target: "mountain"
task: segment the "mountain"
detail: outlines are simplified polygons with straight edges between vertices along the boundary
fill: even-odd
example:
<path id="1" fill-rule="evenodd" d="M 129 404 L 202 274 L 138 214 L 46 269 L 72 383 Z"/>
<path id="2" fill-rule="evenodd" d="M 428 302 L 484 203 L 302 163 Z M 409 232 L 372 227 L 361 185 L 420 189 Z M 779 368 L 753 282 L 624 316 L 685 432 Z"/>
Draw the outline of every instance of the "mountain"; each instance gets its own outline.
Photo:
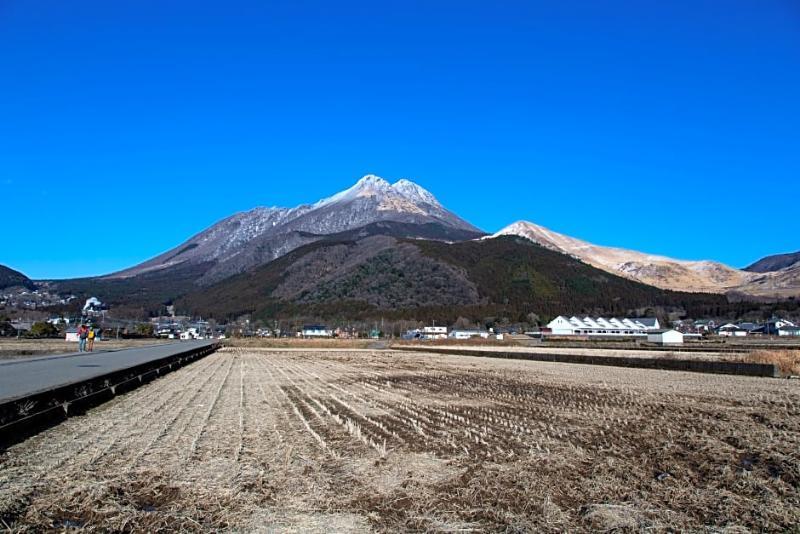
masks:
<path id="1" fill-rule="evenodd" d="M 202 274 L 194 280 L 198 285 L 207 285 L 276 259 L 301 246 L 318 240 L 327 235 L 354 229 L 378 222 L 395 222 L 412 225 L 442 228 L 442 239 L 455 230 L 461 239 L 484 235 L 480 230 L 444 208 L 431 193 L 413 182 L 403 179 L 391 184 L 378 176 L 366 175 L 348 189 L 310 205 L 303 205 L 293 208 L 260 207 L 246 212 L 236 214 L 199 233 L 177 247 L 135 267 L 107 276 L 108 279 L 124 279 L 154 272 L 199 265 L 205 266 Z M 408 227 L 410 237 L 415 236 L 412 226 Z"/>
<path id="2" fill-rule="evenodd" d="M 0 265 L 0 290 L 6 289 L 12 287 L 23 287 L 32 290 L 36 287 L 33 281 L 23 274 L 6 266 Z"/>
<path id="3" fill-rule="evenodd" d="M 743 269 L 745 271 L 757 273 L 764 273 L 777 271 L 791 267 L 800 264 L 800 251 L 793 253 L 780 254 L 768 256 Z"/>
<path id="4" fill-rule="evenodd" d="M 564 313 L 595 313 L 623 315 L 637 309 L 659 306 L 689 310 L 699 315 L 709 309 L 728 305 L 723 295 L 681 293 L 663 290 L 605 272 L 564 254 L 536 245 L 528 240 L 510 236 L 494 239 L 448 242 L 396 237 L 374 233 L 348 232 L 331 236 L 299 248 L 268 264 L 201 289 L 196 289 L 178 300 L 176 306 L 180 312 L 223 319 L 249 313 L 261 318 L 281 317 L 324 318 L 413 318 L 419 320 L 454 320 L 459 316 L 478 318 L 506 317 L 513 321 L 525 321 L 530 312 L 549 317 Z"/>
<path id="5" fill-rule="evenodd" d="M 392 184 L 374 175 L 366 175 L 350 188 L 312 204 L 292 208 L 262 207 L 228 217 L 171 250 L 137 266 L 104 277 L 40 282 L 49 291 L 86 298 L 93 296 L 133 315 L 144 316 L 160 309 L 162 303 L 180 299 L 191 310 L 227 314 L 264 308 L 266 302 L 281 309 L 341 311 L 344 301 L 358 313 L 437 309 L 446 314 L 467 308 L 498 311 L 510 297 L 498 293 L 494 286 L 513 292 L 512 310 L 535 310 L 528 305 L 534 302 L 541 310 L 596 309 L 610 314 L 628 307 L 675 301 L 662 290 L 723 293 L 738 300 L 784 297 L 800 294 L 800 268 L 797 264 L 769 273 L 748 272 L 710 261 L 684 261 L 617 248 L 597 246 L 526 222 L 515 223 L 489 238 L 482 231 L 445 209 L 429 191 L 405 179 Z M 515 293 L 514 277 L 532 268 L 534 297 Z M 490 254 L 484 261 L 497 271 L 485 270 L 478 255 L 469 261 L 458 259 L 461 250 Z M 576 262 L 597 268 L 574 279 L 565 276 Z M 617 278 L 654 286 L 644 293 L 640 286 L 620 285 Z M 548 250 L 548 257 L 519 246 L 520 242 L 538 244 L 537 250 Z M 522 258 L 559 268 L 541 270 L 539 264 L 526 267 L 518 262 Z M 509 235 L 516 245 L 504 248 L 491 243 L 503 241 Z M 682 297 L 685 302 L 696 302 L 699 297 Z M 505 258 L 501 254 L 519 254 L 519 258 Z M 552 258 L 567 258 L 568 265 Z"/>
<path id="6" fill-rule="evenodd" d="M 751 279 L 751 275 L 717 262 L 709 261 L 686 261 L 624 249 L 596 245 L 558 233 L 530 222 L 519 221 L 497 232 L 494 236 L 507 235 L 515 235 L 524 237 L 547 248 L 570 255 L 606 271 L 664 289 L 679 290 L 698 292 L 721 292 L 740 287 Z"/>
<path id="7" fill-rule="evenodd" d="M 771 299 L 778 298 L 795 297 L 800 295 L 800 263 L 795 263 L 776 271 L 761 273 L 753 273 L 754 277 L 745 285 L 735 290 L 746 297 L 766 298 Z"/>

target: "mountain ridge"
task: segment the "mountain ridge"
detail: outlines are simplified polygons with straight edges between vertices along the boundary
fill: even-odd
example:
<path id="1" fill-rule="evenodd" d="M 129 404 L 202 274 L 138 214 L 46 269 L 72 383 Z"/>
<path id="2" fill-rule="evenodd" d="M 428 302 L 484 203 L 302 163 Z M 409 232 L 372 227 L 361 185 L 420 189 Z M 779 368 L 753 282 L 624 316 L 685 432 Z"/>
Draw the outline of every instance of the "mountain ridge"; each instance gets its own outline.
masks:
<path id="1" fill-rule="evenodd" d="M 396 264 L 389 275 L 385 264 L 366 266 L 387 284 L 397 282 L 393 277 L 403 269 L 438 280 L 439 287 L 451 290 L 456 286 L 466 297 L 475 293 L 458 273 L 440 264 L 437 272 L 450 272 L 451 284 L 432 271 L 433 265 L 419 250 L 431 250 L 431 245 L 407 246 L 410 239 L 449 242 L 496 239 L 506 236 L 525 239 L 549 250 L 581 261 L 610 274 L 665 290 L 727 294 L 733 299 L 796 296 L 800 287 L 800 264 L 787 267 L 776 273 L 757 273 L 735 269 L 719 262 L 681 260 L 619 248 L 598 246 L 525 221 L 518 221 L 490 236 L 448 210 L 425 188 L 407 179 L 392 183 L 369 173 L 350 187 L 312 203 L 289 208 L 262 206 L 234 214 L 212 225 L 173 248 L 143 263 L 103 277 L 45 282 L 60 292 L 88 296 L 100 296 L 101 300 L 149 309 L 204 288 L 215 286 L 232 277 L 245 274 L 290 255 L 294 251 L 318 243 L 367 241 L 360 251 L 374 251 L 382 243 L 381 261 Z M 313 292 L 339 294 L 345 287 L 331 278 L 329 286 L 313 289 L 308 282 L 295 277 L 276 296 L 306 305 L 310 297 L 289 292 L 290 286 Z M 332 252 L 335 262 L 320 258 L 315 259 L 331 276 L 356 259 L 341 256 L 342 247 Z M 408 302 L 404 292 L 394 290 L 394 301 L 399 307 Z M 559 287 L 561 274 L 555 270 L 549 283 Z M 371 294 L 372 304 L 388 301 Z M 464 305 L 457 296 L 451 295 L 453 305 Z M 372 281 L 364 279 L 361 283 L 372 288 Z M 540 279 L 538 287 L 550 287 Z M 506 282 L 498 278 L 497 286 Z"/>
<path id="2" fill-rule="evenodd" d="M 800 251 L 792 253 L 775 254 L 762 258 L 741 270 L 758 273 L 773 272 L 786 269 L 800 263 Z"/>
<path id="3" fill-rule="evenodd" d="M 286 255 L 260 267 L 187 294 L 175 302 L 181 312 L 221 318 L 251 313 L 261 317 L 287 316 L 310 317 L 383 317 L 454 320 L 459 315 L 474 317 L 505 316 L 515 321 L 527 321 L 530 313 L 549 315 L 568 312 L 624 314 L 633 309 L 655 306 L 714 308 L 727 305 L 723 295 L 681 293 L 663 290 L 605 272 L 561 253 L 544 248 L 523 238 L 508 235 L 496 239 L 451 242 L 407 239 L 379 235 L 359 236 L 355 234 L 330 237 L 298 248 Z"/>
<path id="4" fill-rule="evenodd" d="M 107 275 L 103 278 L 128 278 L 156 270 L 169 269 L 185 263 L 205 263 L 212 264 L 207 273 L 198 279 L 199 285 L 206 285 L 273 260 L 315 239 L 311 235 L 328 235 L 361 227 L 375 222 L 384 221 L 418 224 L 436 223 L 443 227 L 483 234 L 481 230 L 444 208 L 428 190 L 406 179 L 400 179 L 394 185 L 375 175 L 366 175 L 349 188 L 312 204 L 305 204 L 293 208 L 259 207 L 232 215 L 191 237 L 176 247 L 138 265 Z"/>
<path id="5" fill-rule="evenodd" d="M 6 289 L 12 287 L 23 287 L 31 290 L 36 288 L 35 283 L 29 278 L 21 272 L 4 265 L 0 264 L 0 290 Z"/>
<path id="6" fill-rule="evenodd" d="M 736 269 L 720 262 L 709 260 L 681 260 L 622 248 L 597 245 L 562 234 L 528 221 L 517 221 L 490 236 L 515 235 L 526 238 L 547 248 L 570 255 L 598 268 L 663 289 L 715 293 L 726 293 L 750 296 L 792 296 L 800 293 L 800 269 L 793 270 L 792 265 L 776 271 L 759 273 Z"/>

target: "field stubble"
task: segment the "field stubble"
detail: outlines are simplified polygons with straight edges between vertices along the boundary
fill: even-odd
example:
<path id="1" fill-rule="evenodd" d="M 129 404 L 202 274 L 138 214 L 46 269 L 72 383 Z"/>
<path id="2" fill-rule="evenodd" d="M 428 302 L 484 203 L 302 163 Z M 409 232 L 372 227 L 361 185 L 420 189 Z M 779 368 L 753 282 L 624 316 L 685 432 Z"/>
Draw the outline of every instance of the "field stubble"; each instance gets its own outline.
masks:
<path id="1" fill-rule="evenodd" d="M 105 530 L 176 530 L 257 529 L 289 531 L 438 530 L 460 529 L 502 531 L 721 529 L 787 530 L 800 523 L 800 423 L 798 382 L 788 381 L 392 352 L 309 352 L 228 348 L 9 449 L 0 458 L 0 517 L 11 529 L 34 530 L 75 526 Z"/>

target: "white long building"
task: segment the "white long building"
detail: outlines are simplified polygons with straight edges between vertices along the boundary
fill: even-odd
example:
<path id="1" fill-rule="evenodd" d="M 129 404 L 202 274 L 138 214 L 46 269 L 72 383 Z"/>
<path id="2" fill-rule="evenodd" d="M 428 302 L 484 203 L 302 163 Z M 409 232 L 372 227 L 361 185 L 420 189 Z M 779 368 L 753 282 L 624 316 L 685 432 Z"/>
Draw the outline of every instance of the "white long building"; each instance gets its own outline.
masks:
<path id="1" fill-rule="evenodd" d="M 575 316 L 568 318 L 564 316 L 558 316 L 547 325 L 552 335 L 611 336 L 646 336 L 649 331 L 661 329 L 657 318 L 613 318 L 607 319 L 603 317 L 584 317 L 580 318 Z"/>

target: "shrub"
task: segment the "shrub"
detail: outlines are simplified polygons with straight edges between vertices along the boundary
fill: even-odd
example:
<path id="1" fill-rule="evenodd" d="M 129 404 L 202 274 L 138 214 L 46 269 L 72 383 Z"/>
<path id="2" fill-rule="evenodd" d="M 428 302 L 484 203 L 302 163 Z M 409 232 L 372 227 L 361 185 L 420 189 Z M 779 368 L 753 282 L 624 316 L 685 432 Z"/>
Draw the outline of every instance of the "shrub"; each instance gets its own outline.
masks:
<path id="1" fill-rule="evenodd" d="M 41 338 L 55 337 L 58 336 L 58 330 L 53 324 L 46 322 L 35 322 L 31 327 L 29 334 L 30 337 Z"/>
<path id="2" fill-rule="evenodd" d="M 775 364 L 783 375 L 800 375 L 800 350 L 787 350 L 761 350 L 750 353 L 744 360 L 753 363 Z"/>

